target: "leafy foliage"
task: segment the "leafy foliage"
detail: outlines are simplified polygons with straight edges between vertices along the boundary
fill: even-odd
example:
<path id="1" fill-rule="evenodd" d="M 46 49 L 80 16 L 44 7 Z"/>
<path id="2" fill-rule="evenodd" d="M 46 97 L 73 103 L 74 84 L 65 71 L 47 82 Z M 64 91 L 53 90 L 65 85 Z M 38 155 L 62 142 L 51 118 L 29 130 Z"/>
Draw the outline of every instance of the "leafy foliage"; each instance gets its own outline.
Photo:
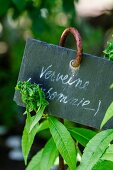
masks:
<path id="1" fill-rule="evenodd" d="M 56 146 L 52 138 L 47 142 L 47 143 L 44 148 L 43 151 L 41 159 L 40 166 L 41 170 L 47 169 L 45 170 L 50 170 L 51 166 L 53 165 L 55 160 L 58 155 L 58 151 Z"/>
<path id="2" fill-rule="evenodd" d="M 99 161 L 94 167 L 92 170 L 112 170 L 113 168 L 113 162 L 109 161 Z"/>
<path id="3" fill-rule="evenodd" d="M 26 107 L 26 109 L 25 113 L 29 114 L 30 112 L 34 111 L 36 113 L 33 120 L 32 121 L 31 125 L 30 126 L 29 132 L 31 132 L 31 131 L 37 123 L 38 123 L 42 116 L 45 109 L 45 108 L 48 104 L 47 100 L 45 98 L 44 92 L 43 92 L 39 86 L 40 85 L 30 83 L 29 79 L 28 81 L 21 82 L 19 81 L 16 87 L 16 90 L 20 90 L 20 92 L 22 95 L 22 100 Z"/>
<path id="4" fill-rule="evenodd" d="M 71 170 L 75 170 L 76 168 L 76 152 L 73 139 L 72 138 L 70 134 L 64 125 L 55 118 L 54 117 L 50 117 L 48 118 L 50 131 L 52 135 L 52 136 L 57 147 L 57 148 L 64 159 L 68 165 L 70 169 Z"/>
<path id="5" fill-rule="evenodd" d="M 27 160 L 30 149 L 34 140 L 34 138 L 39 128 L 38 129 L 39 124 L 38 123 L 42 116 L 45 109 L 45 108 L 48 104 L 47 100 L 45 98 L 44 92 L 43 92 L 39 86 L 40 85 L 34 84 L 36 83 L 32 84 L 29 80 L 27 81 L 22 82 L 20 81 L 18 82 L 15 89 L 20 91 L 20 92 L 22 96 L 22 100 L 26 107 L 26 110 L 24 114 L 27 114 L 27 117 L 25 127 L 23 132 L 22 141 L 22 149 L 24 157 L 25 163 L 26 164 L 27 164 Z M 33 116 L 30 114 L 33 110 L 35 113 L 35 115 Z"/>
<path id="6" fill-rule="evenodd" d="M 18 82 L 15 89 L 20 91 L 20 92 L 22 95 L 22 100 L 26 107 L 26 113 L 28 113 L 34 111 L 38 114 L 39 110 L 40 112 L 41 107 L 45 107 L 44 106 L 46 107 L 48 104 L 47 100 L 45 99 L 45 95 L 44 93 L 39 86 L 40 85 L 34 84 L 36 83 L 32 84 L 29 80 L 27 81 L 22 82 L 20 81 Z"/>
<path id="7" fill-rule="evenodd" d="M 82 170 L 86 169 L 88 170 L 92 170 L 93 167 L 98 163 L 108 147 L 110 143 L 113 139 L 113 130 L 111 129 L 109 130 L 103 131 L 99 133 L 94 137 L 93 137 L 87 145 L 84 151 L 80 165 L 77 170 Z"/>
<path id="8" fill-rule="evenodd" d="M 37 133 L 38 131 L 38 133 L 44 130 L 49 128 L 49 124 L 48 120 L 45 120 L 39 125 L 38 129 Z"/>
<path id="9" fill-rule="evenodd" d="M 105 160 L 112 161 L 113 163 L 113 144 L 110 144 L 108 148 L 107 148 L 105 152 L 101 158 L 101 160 Z"/>
<path id="10" fill-rule="evenodd" d="M 100 128 L 102 128 L 113 116 L 113 101 L 108 108 L 102 121 Z"/>
<path id="11" fill-rule="evenodd" d="M 113 116 L 113 101 L 108 108 L 102 121 L 100 127 L 101 129 Z M 112 61 L 113 59 L 113 42 L 109 42 L 107 46 L 103 52 L 104 53 L 104 57 Z M 111 84 L 110 89 L 112 89 L 113 88 L 113 84 Z"/>
<path id="12" fill-rule="evenodd" d="M 109 42 L 106 48 L 103 52 L 104 53 L 104 57 L 110 60 L 113 60 L 113 42 Z"/>
<path id="13" fill-rule="evenodd" d="M 33 143 L 35 135 L 36 135 L 38 128 L 39 125 L 38 124 L 34 127 L 33 128 L 30 132 L 30 127 L 34 117 L 31 117 L 29 113 L 28 112 L 26 122 L 23 133 L 22 140 L 22 150 L 25 162 L 25 164 L 27 164 L 27 160 L 29 152 Z"/>
<path id="14" fill-rule="evenodd" d="M 69 129 L 69 131 L 73 138 L 77 141 L 79 142 L 77 143 L 79 143 L 85 147 L 88 142 L 96 135 L 96 132 L 88 129 L 82 128 L 73 128 Z"/>
<path id="15" fill-rule="evenodd" d="M 32 159 L 28 165 L 26 169 L 27 170 L 42 170 L 40 168 L 40 164 L 42 156 L 43 148 L 41 151 L 37 152 L 37 153 Z"/>
<path id="16" fill-rule="evenodd" d="M 57 119 L 50 116 L 49 115 L 48 120 L 44 121 L 39 125 L 39 121 L 41 118 L 43 114 L 43 112 L 45 108 L 48 104 L 48 102 L 46 101 L 44 93 L 36 83 L 32 84 L 29 80 L 27 81 L 21 82 L 19 81 L 16 86 L 16 90 L 19 90 L 21 94 L 23 103 L 25 104 L 26 108 L 26 110 L 24 114 L 27 114 L 27 117 L 25 127 L 23 132 L 22 141 L 22 149 L 24 157 L 25 163 L 27 165 L 27 161 L 28 155 L 35 137 L 36 133 L 49 127 L 47 126 L 49 125 L 50 131 L 52 135 L 53 139 L 52 138 L 48 141 L 43 150 L 42 155 L 40 167 L 40 169 L 45 169 L 45 168 L 49 170 L 55 159 L 58 154 L 58 150 L 59 151 L 65 160 L 71 170 L 76 169 L 76 152 L 73 139 L 72 138 L 70 134 L 64 125 L 57 120 Z M 35 111 L 35 116 L 32 116 L 31 112 Z M 36 166 L 31 164 L 30 162 L 31 167 Z M 34 162 L 35 157 L 32 162 L 33 162 L 34 165 Z M 48 123 L 49 120 L 49 124 Z"/>
<path id="17" fill-rule="evenodd" d="M 42 170 L 47 169 L 45 170 L 50 170 L 50 169 L 53 164 L 55 160 L 58 155 L 58 151 L 54 142 L 52 138 L 46 143 L 46 144 L 44 148 L 45 149 L 43 149 L 36 154 L 32 159 L 28 165 L 29 166 L 25 169 L 28 170 Z"/>
<path id="18" fill-rule="evenodd" d="M 67 129 L 65 125 L 62 124 L 59 120 L 54 117 L 46 115 L 43 113 L 48 103 L 46 100 L 44 93 L 41 89 L 37 84 L 33 84 L 28 80 L 29 81 L 19 82 L 17 83 L 16 90 L 19 90 L 21 94 L 23 103 L 25 104 L 26 108 L 26 110 L 24 114 L 27 115 L 26 122 L 23 133 L 22 140 L 22 149 L 24 157 L 25 163 L 26 165 L 27 163 L 27 159 L 32 145 L 36 134 L 41 131 L 46 129 L 49 128 L 52 136 L 50 140 L 47 142 L 42 151 L 41 151 L 35 155 L 29 164 L 27 168 L 27 170 L 29 170 L 33 169 L 37 167 L 37 170 L 41 170 L 45 169 L 49 170 L 54 163 L 55 160 L 58 155 L 58 151 L 62 156 L 63 158 L 66 162 L 69 170 L 85 170 L 83 169 L 92 170 L 103 170 L 103 166 L 107 167 L 107 163 L 112 165 L 111 161 L 113 161 L 112 157 L 113 151 L 113 146 L 109 144 L 113 139 L 113 131 L 112 129 L 100 132 L 96 136 L 96 132 L 93 131 L 88 129 L 80 128 L 75 128 L 75 127 Z M 77 162 L 77 155 L 78 149 L 80 153 L 80 150 L 78 146 L 78 142 L 85 147 L 85 149 L 80 164 L 77 168 L 76 166 Z M 102 125 L 104 125 L 110 116 L 112 114 L 106 114 L 105 120 L 103 121 Z M 39 123 L 39 121 L 42 117 L 47 119 L 43 121 L 41 122 L 43 123 Z M 77 142 L 74 146 L 74 142 L 73 137 Z M 31 116 L 33 111 L 35 112 L 35 115 Z M 97 168 L 99 167 L 100 169 Z"/>

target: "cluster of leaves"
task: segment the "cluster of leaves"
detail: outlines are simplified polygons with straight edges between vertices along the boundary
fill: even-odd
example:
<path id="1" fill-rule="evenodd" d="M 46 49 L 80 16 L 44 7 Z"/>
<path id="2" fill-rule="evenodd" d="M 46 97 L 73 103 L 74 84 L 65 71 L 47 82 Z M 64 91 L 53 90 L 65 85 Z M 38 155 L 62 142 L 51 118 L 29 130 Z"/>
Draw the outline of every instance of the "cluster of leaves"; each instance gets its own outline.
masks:
<path id="1" fill-rule="evenodd" d="M 104 57 L 110 60 L 113 60 L 113 42 L 109 42 L 106 48 L 103 52 L 104 53 Z"/>
<path id="2" fill-rule="evenodd" d="M 17 84 L 15 89 L 20 91 L 20 92 L 22 96 L 22 100 L 25 105 L 26 109 L 27 110 L 23 113 L 26 114 L 27 114 L 26 124 L 24 129 L 22 141 L 22 145 L 23 153 L 25 161 L 25 165 L 27 163 L 27 159 L 31 145 L 32 145 L 33 139 L 35 136 L 37 132 L 37 126 L 39 125 L 38 123 L 41 118 L 43 115 L 45 109 L 48 104 L 47 100 L 45 98 L 44 92 L 43 92 L 39 86 L 40 85 L 34 84 L 36 83 L 32 84 L 28 79 L 28 81 L 20 82 L 20 80 Z M 34 112 L 34 114 L 32 117 L 32 112 Z M 24 147 L 25 146 L 27 147 Z"/>
<path id="3" fill-rule="evenodd" d="M 100 126 L 101 130 L 102 128 L 113 116 L 113 101 L 108 108 L 102 121 Z M 111 60 L 109 61 L 113 61 L 113 42 L 109 42 L 107 45 L 107 46 L 104 51 L 103 50 L 104 56 L 105 58 Z M 113 88 L 113 84 L 111 84 L 110 89 L 112 89 Z"/>
<path id="4" fill-rule="evenodd" d="M 68 170 L 85 170 L 83 169 L 92 170 L 105 170 L 103 169 L 109 170 L 108 167 L 113 168 L 113 160 L 112 156 L 113 152 L 113 147 L 110 143 L 113 139 L 113 130 L 108 130 L 101 132 L 97 134 L 93 131 L 88 129 L 75 127 L 69 127 L 65 124 L 63 124 L 56 118 L 52 116 L 48 115 L 45 116 L 44 111 L 48 103 L 45 98 L 44 94 L 40 87 L 36 83 L 33 84 L 29 81 L 25 81 L 23 82 L 18 82 L 17 87 L 16 85 L 16 90 L 19 90 L 22 96 L 22 100 L 26 107 L 25 116 L 26 114 L 26 122 L 23 133 L 22 140 L 22 149 L 24 157 L 25 163 L 26 165 L 27 163 L 28 156 L 36 134 L 48 128 L 51 134 L 51 138 L 47 142 L 44 147 L 35 155 L 27 166 L 26 170 L 42 170 L 44 169 L 49 170 L 54 163 L 59 154 L 60 153 L 63 158 L 68 166 Z M 78 167 L 77 165 L 77 155 L 80 154 L 82 158 Z M 86 148 L 82 156 L 79 146 L 79 144 Z M 41 123 L 39 122 L 42 117 L 45 118 Z M 36 114 L 32 116 L 32 112 L 33 110 Z"/>
<path id="5" fill-rule="evenodd" d="M 39 113 L 42 109 L 43 107 L 43 111 L 48 104 L 47 100 L 45 99 L 45 95 L 44 93 L 39 86 L 40 85 L 34 84 L 36 83 L 32 84 L 28 79 L 28 81 L 24 81 L 24 82 L 19 81 L 16 86 L 16 90 L 19 90 L 22 95 L 22 100 L 26 107 L 26 112 L 24 113 L 29 113 L 33 111 L 37 114 L 39 114 Z"/>

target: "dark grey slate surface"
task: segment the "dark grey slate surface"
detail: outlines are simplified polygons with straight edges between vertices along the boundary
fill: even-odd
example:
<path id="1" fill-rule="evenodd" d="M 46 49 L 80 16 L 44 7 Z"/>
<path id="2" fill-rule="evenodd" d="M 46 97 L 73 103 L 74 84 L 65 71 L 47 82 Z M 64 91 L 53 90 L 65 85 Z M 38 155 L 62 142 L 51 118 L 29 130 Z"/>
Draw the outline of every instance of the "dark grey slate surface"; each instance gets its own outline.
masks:
<path id="1" fill-rule="evenodd" d="M 101 122 L 108 107 L 113 99 L 113 89 L 110 89 L 110 86 L 113 82 L 113 62 L 108 60 L 87 54 L 83 54 L 83 58 L 79 69 L 75 70 L 71 69 L 70 65 L 70 61 L 75 57 L 75 51 L 70 49 L 65 48 L 49 44 L 36 40 L 32 39 L 28 39 L 25 50 L 21 66 L 18 80 L 22 81 L 27 80 L 31 77 L 31 82 L 34 82 L 40 85 L 45 91 L 47 97 L 50 103 L 47 109 L 49 113 L 58 117 L 64 118 L 78 123 L 96 128 L 99 128 Z M 18 105 L 23 106 L 19 92 L 15 92 L 14 99 Z M 113 118 L 106 124 L 105 128 L 113 128 Z"/>

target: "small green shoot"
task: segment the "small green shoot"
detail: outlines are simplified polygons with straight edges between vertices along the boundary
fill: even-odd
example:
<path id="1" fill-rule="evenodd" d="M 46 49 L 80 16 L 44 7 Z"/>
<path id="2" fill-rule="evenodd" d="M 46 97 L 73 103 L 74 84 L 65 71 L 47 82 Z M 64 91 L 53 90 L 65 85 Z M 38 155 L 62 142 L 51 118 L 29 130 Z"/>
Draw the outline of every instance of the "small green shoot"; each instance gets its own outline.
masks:
<path id="1" fill-rule="evenodd" d="M 103 52 L 104 53 L 104 57 L 112 61 L 113 61 L 113 42 L 109 42 L 107 46 Z"/>
<path id="2" fill-rule="evenodd" d="M 48 105 L 48 101 L 46 100 L 45 95 L 41 88 L 37 84 L 33 83 L 33 85 L 29 80 L 27 81 L 22 82 L 20 81 L 18 82 L 15 89 L 20 91 L 22 98 L 22 102 L 25 104 L 26 110 L 24 113 L 25 114 L 27 114 L 26 122 L 23 133 L 22 140 L 22 149 L 25 162 L 26 165 L 27 163 L 27 159 L 36 134 L 40 126 L 39 127 L 39 122 L 42 117 L 48 117 L 46 116 L 48 115 L 44 116 L 44 111 L 47 105 Z M 34 112 L 34 114 L 32 117 L 32 112 Z"/>

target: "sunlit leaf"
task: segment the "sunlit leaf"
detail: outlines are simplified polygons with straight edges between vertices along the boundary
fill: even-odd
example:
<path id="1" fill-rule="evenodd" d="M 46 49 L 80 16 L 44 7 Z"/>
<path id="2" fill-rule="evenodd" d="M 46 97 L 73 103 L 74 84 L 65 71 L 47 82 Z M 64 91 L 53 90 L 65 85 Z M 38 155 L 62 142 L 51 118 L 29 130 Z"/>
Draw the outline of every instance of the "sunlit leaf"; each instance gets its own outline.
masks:
<path id="1" fill-rule="evenodd" d="M 99 161 L 106 150 L 108 148 L 109 144 L 113 139 L 113 130 L 111 129 L 109 130 L 103 131 L 99 133 L 90 140 L 86 147 L 84 151 L 80 165 L 77 170 L 92 170 L 92 169 Z"/>
<path id="2" fill-rule="evenodd" d="M 30 126 L 30 131 L 28 132 L 31 132 L 35 125 L 38 123 L 42 116 L 45 108 L 45 106 L 44 106 L 40 108 L 34 117 L 34 119 Z"/>
<path id="3" fill-rule="evenodd" d="M 49 128 L 49 125 L 48 120 L 45 120 L 41 123 L 40 124 L 37 131 L 38 133 L 44 130 Z"/>
<path id="4" fill-rule="evenodd" d="M 40 165 L 41 169 L 42 170 L 50 170 L 51 166 L 53 165 L 55 160 L 58 155 L 58 151 L 56 146 L 52 138 L 47 142 L 47 143 L 44 148 L 43 151 Z"/>
<path id="5" fill-rule="evenodd" d="M 64 125 L 55 118 L 54 117 L 50 117 L 48 118 L 50 129 L 50 131 L 54 140 L 55 143 L 60 153 L 68 165 L 70 169 L 71 170 L 76 170 L 76 151 L 75 147 L 74 142 L 69 132 Z"/>
<path id="6" fill-rule="evenodd" d="M 113 101 L 108 108 L 102 121 L 100 128 L 102 128 L 113 116 Z"/>
<path id="7" fill-rule="evenodd" d="M 38 152 L 35 156 L 33 156 L 32 160 L 31 160 L 26 169 L 27 170 L 42 170 L 40 168 L 40 164 L 42 156 L 43 148 L 42 150 Z"/>
<path id="8" fill-rule="evenodd" d="M 27 164 L 27 160 L 28 156 L 29 153 L 34 140 L 35 134 L 36 136 L 37 130 L 39 125 L 38 124 L 35 126 L 34 127 L 30 133 L 29 134 L 30 128 L 30 126 L 33 120 L 33 117 L 30 116 L 30 114 L 27 114 L 26 124 L 25 125 L 22 138 L 22 150 L 25 162 L 25 164 Z"/>
<path id="9" fill-rule="evenodd" d="M 94 167 L 92 170 L 112 170 L 113 168 L 113 162 L 109 161 L 99 161 Z"/>
<path id="10" fill-rule="evenodd" d="M 93 131 L 88 129 L 82 128 L 73 128 L 69 129 L 69 131 L 73 138 L 78 141 L 81 145 L 86 146 L 86 145 L 89 141 L 89 140 L 95 136 L 96 134 L 97 133 Z"/>
<path id="11" fill-rule="evenodd" d="M 107 149 L 101 158 L 103 160 L 108 160 L 113 162 L 113 144 L 111 144 Z"/>

